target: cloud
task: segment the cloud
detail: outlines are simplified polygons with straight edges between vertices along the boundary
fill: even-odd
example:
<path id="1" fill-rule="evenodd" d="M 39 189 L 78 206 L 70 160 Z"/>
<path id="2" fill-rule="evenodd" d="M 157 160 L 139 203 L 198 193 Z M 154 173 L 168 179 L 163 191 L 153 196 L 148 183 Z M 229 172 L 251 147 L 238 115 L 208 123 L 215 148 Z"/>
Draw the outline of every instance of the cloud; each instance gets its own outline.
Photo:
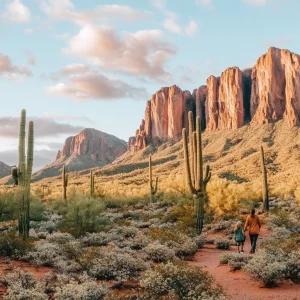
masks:
<path id="1" fill-rule="evenodd" d="M 242 0 L 243 2 L 251 5 L 258 6 L 263 6 L 267 4 L 268 0 Z"/>
<path id="2" fill-rule="evenodd" d="M 162 9 L 166 7 L 167 1 L 168 0 L 151 0 L 152 5 L 157 8 L 160 9 Z"/>
<path id="3" fill-rule="evenodd" d="M 179 19 L 178 15 L 172 12 L 167 12 L 166 15 L 167 16 L 163 23 L 164 28 L 169 31 L 176 34 L 180 35 L 184 35 L 184 34 L 191 37 L 198 31 L 198 27 L 197 23 L 193 20 L 192 19 L 184 29 L 184 27 L 179 25 L 178 20 Z"/>
<path id="4" fill-rule="evenodd" d="M 23 76 L 32 76 L 32 73 L 27 67 L 23 66 L 19 66 L 13 65 L 9 56 L 4 55 L 0 53 L 0 76 L 2 75 L 3 77 L 7 79 L 12 80 L 18 79 Z"/>
<path id="5" fill-rule="evenodd" d="M 145 88 L 137 88 L 124 82 L 120 80 L 109 78 L 98 73 L 94 72 L 90 72 L 81 75 L 71 76 L 66 84 L 64 83 L 59 83 L 53 86 L 48 87 L 46 90 L 49 94 L 56 95 L 66 95 L 76 100 L 104 100 L 126 98 L 140 99 L 144 100 L 147 95 Z"/>
<path id="6" fill-rule="evenodd" d="M 34 133 L 35 137 L 55 137 L 61 135 L 77 134 L 84 128 L 81 126 L 74 126 L 70 124 L 66 123 L 59 123 L 52 119 L 47 118 L 33 117 L 27 117 L 27 121 L 32 120 L 34 123 Z M 20 117 L 0 117 L 0 137 L 5 138 L 18 138 L 19 132 L 19 127 Z"/>
<path id="7" fill-rule="evenodd" d="M 27 57 L 27 64 L 32 65 L 30 66 L 35 66 L 36 64 L 36 59 L 34 55 L 31 51 L 26 51 L 25 54 Z"/>
<path id="8" fill-rule="evenodd" d="M 0 18 L 5 20 L 6 21 L 18 23 L 25 23 L 29 22 L 31 18 L 31 14 L 29 8 L 24 5 L 21 1 L 22 0 L 10 0 L 6 6 L 6 10 L 0 17 Z"/>
<path id="9" fill-rule="evenodd" d="M 167 13 L 168 17 L 165 20 L 163 24 L 165 29 L 167 29 L 167 30 L 177 34 L 181 34 L 181 30 L 182 32 L 180 25 L 178 25 L 177 20 L 177 15 L 173 13 L 169 12 Z"/>
<path id="10" fill-rule="evenodd" d="M 198 26 L 197 23 L 193 20 L 191 20 L 185 30 L 186 34 L 191 37 L 195 35 L 195 32 L 196 34 L 198 30 Z"/>
<path id="11" fill-rule="evenodd" d="M 58 150 L 54 149 L 42 149 L 38 150 L 34 150 L 33 171 L 36 171 L 42 168 L 46 165 L 49 164 L 54 161 Z M 11 166 L 17 165 L 18 163 L 18 153 L 17 149 L 15 150 L 0 151 L 0 153 L 1 161 Z M 63 144 L 62 142 L 61 146 L 61 148 Z"/>
<path id="12" fill-rule="evenodd" d="M 213 0 L 196 0 L 196 4 L 199 4 L 208 9 L 213 9 L 215 8 L 213 2 Z"/>
<path id="13" fill-rule="evenodd" d="M 68 43 L 68 48 L 64 50 L 64 53 L 75 56 L 87 59 L 107 71 L 111 71 L 139 77 L 145 76 L 158 81 L 163 81 L 172 77 L 165 69 L 165 65 L 171 56 L 176 53 L 174 46 L 167 43 L 163 38 L 163 33 L 159 30 L 144 30 L 133 33 L 125 33 L 119 37 L 113 28 L 104 26 L 98 27 L 94 25 L 88 24 L 82 27 L 77 35 L 71 38 Z"/>
<path id="14" fill-rule="evenodd" d="M 81 64 L 71 64 L 62 68 L 59 72 L 60 74 L 65 75 L 69 75 L 73 74 L 82 73 L 89 71 L 89 67 L 87 65 Z"/>
<path id="15" fill-rule="evenodd" d="M 93 20 L 108 21 L 116 21 L 121 19 L 128 22 L 136 21 L 150 16 L 152 14 L 147 11 L 139 11 L 132 8 L 128 6 L 118 5 L 101 5 L 96 7 L 93 11 L 81 12 L 76 11 L 74 6 L 72 2 L 68 0 L 41 0 L 41 9 L 51 18 L 59 20 L 68 20 L 79 23 L 85 22 L 83 23 L 89 22 Z"/>

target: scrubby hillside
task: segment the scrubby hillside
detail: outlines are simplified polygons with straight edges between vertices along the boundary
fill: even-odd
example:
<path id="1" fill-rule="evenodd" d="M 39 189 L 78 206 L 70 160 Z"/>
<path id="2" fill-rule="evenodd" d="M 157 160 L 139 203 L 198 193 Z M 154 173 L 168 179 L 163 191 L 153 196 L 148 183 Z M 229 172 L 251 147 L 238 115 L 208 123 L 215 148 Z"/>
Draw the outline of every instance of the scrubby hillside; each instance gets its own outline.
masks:
<path id="1" fill-rule="evenodd" d="M 213 185 L 217 178 L 223 178 L 233 182 L 240 183 L 251 188 L 257 193 L 261 188 L 261 171 L 259 151 L 260 146 L 264 146 L 271 192 L 283 195 L 295 190 L 300 176 L 300 127 L 291 128 L 284 120 L 276 123 L 257 126 L 246 125 L 237 130 L 212 132 L 203 134 L 204 155 L 204 162 L 211 165 L 214 180 L 208 184 L 208 189 Z M 182 145 L 180 142 L 168 142 L 156 147 L 150 145 L 143 150 L 136 152 L 127 152 L 114 161 L 111 165 L 94 169 L 96 174 L 95 185 L 99 192 L 123 196 L 140 196 L 148 193 L 148 154 L 153 153 L 153 176 L 159 176 L 159 191 L 174 190 L 183 191 L 185 186 Z M 89 188 L 89 170 L 78 173 L 71 173 L 69 187 L 73 185 L 78 189 L 87 192 Z M 60 193 L 61 182 L 59 176 L 36 182 L 36 186 L 43 184 L 50 185 L 53 193 Z"/>
<path id="2" fill-rule="evenodd" d="M 9 175 L 10 173 L 10 167 L 4 163 L 0 161 L 0 178 L 2 178 Z"/>

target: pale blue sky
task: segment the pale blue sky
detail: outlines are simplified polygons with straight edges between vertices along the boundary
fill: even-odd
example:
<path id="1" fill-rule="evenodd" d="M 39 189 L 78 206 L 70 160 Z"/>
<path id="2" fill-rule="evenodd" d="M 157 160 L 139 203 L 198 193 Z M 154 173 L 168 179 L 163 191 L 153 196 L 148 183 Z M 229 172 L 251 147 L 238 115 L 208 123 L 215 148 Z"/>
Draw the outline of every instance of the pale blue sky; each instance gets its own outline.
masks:
<path id="1" fill-rule="evenodd" d="M 300 1 L 294 0 L 145 0 L 118 1 L 88 0 L 1 0 L 0 5 L 0 160 L 10 164 L 16 163 L 17 131 L 18 117 L 21 109 L 26 108 L 28 116 L 36 119 L 37 133 L 36 160 L 35 169 L 55 159 L 55 152 L 61 147 L 66 136 L 77 134 L 83 127 L 92 127 L 117 136 L 127 141 L 128 137 L 134 134 L 144 115 L 145 103 L 160 87 L 176 84 L 181 88 L 191 90 L 203 84 L 209 75 L 218 75 L 228 67 L 237 66 L 242 69 L 253 66 L 258 58 L 271 46 L 288 49 L 299 54 L 300 41 L 298 37 Z"/>

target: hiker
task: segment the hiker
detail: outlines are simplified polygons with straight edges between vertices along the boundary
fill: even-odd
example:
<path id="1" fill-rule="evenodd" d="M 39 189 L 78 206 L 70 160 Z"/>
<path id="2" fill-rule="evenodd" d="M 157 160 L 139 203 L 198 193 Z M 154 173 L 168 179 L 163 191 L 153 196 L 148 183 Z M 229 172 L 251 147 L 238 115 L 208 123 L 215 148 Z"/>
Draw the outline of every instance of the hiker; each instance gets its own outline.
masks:
<path id="1" fill-rule="evenodd" d="M 240 253 L 240 252 L 244 253 L 243 246 L 244 248 L 245 237 L 241 221 L 238 221 L 236 225 L 235 231 L 234 232 L 234 236 L 236 243 L 238 247 L 238 253 Z M 240 245 L 241 247 L 241 252 L 240 249 Z"/>
<path id="2" fill-rule="evenodd" d="M 244 228 L 244 233 L 247 229 L 248 226 L 249 228 L 249 235 L 251 243 L 251 248 L 250 253 L 255 253 L 256 248 L 256 244 L 259 234 L 261 226 L 261 223 L 259 218 L 256 214 L 255 216 L 255 211 L 254 207 L 251 211 L 250 215 L 248 215 L 246 220 Z"/>

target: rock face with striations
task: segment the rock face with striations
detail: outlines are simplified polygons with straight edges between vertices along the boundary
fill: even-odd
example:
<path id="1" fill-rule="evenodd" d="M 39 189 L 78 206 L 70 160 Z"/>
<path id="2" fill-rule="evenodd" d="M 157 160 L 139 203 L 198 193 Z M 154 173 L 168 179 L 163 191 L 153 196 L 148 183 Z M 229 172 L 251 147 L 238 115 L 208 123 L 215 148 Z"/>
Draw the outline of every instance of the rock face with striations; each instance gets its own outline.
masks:
<path id="1" fill-rule="evenodd" d="M 284 118 L 288 121 L 290 125 L 294 126 L 299 124 L 300 114 L 300 56 L 287 50 L 283 50 L 271 47 L 268 51 L 268 53 L 260 57 L 253 69 L 252 74 L 251 108 L 252 124 L 264 124 Z"/>
<path id="2" fill-rule="evenodd" d="M 57 154 L 56 159 L 54 162 L 46 166 L 41 170 L 34 174 L 34 180 L 39 180 L 43 178 L 60 175 L 62 166 L 65 165 L 67 168 L 67 172 L 79 171 L 91 168 L 104 166 L 110 163 L 127 151 L 127 143 L 124 141 L 112 135 L 94 129 L 88 128 L 81 131 L 78 135 L 67 138 L 63 147 Z"/>
<path id="3" fill-rule="evenodd" d="M 156 144 L 163 141 L 180 137 L 183 128 L 188 128 L 188 122 L 187 117 L 188 111 L 193 111 L 194 116 L 201 116 L 201 128 L 209 131 L 237 129 L 250 122 L 254 124 L 263 124 L 276 121 L 283 118 L 292 126 L 300 125 L 300 56 L 287 50 L 283 50 L 271 47 L 267 53 L 259 58 L 255 66 L 242 71 L 237 67 L 228 68 L 219 77 L 211 76 L 206 80 L 206 85 L 194 90 L 192 96 L 189 91 L 182 91 L 179 87 L 175 86 L 161 88 L 147 103 L 145 118 L 136 133 L 134 146 L 129 147 L 137 150 L 144 149 L 148 143 Z"/>

